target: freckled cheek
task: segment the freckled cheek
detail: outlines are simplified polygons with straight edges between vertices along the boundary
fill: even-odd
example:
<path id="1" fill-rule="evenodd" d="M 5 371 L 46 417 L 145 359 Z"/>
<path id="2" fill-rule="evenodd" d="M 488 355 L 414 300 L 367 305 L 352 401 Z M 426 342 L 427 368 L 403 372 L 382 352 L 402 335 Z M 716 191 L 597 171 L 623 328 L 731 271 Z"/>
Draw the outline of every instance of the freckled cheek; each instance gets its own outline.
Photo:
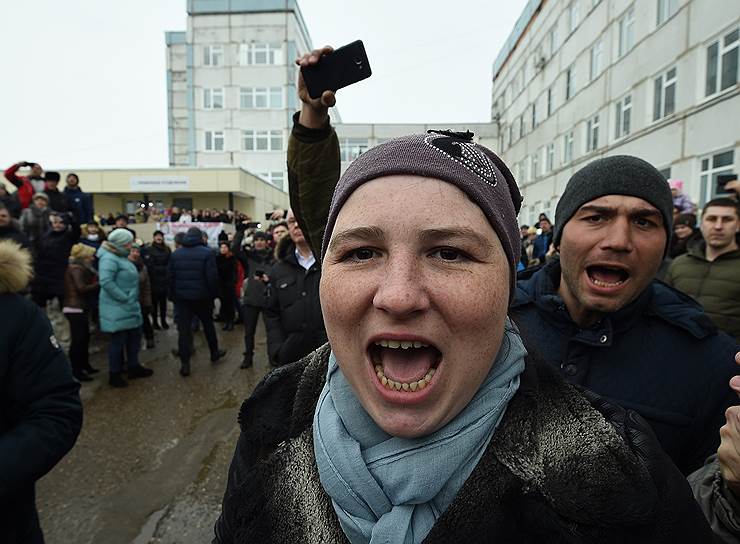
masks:
<path id="1" fill-rule="evenodd" d="M 320 297 L 323 315 L 327 328 L 337 332 L 348 334 L 354 330 L 357 321 L 361 319 L 368 307 L 368 301 L 372 301 L 372 294 L 370 286 L 370 282 L 354 275 L 339 271 L 333 271 L 323 273 L 320 288 Z"/>

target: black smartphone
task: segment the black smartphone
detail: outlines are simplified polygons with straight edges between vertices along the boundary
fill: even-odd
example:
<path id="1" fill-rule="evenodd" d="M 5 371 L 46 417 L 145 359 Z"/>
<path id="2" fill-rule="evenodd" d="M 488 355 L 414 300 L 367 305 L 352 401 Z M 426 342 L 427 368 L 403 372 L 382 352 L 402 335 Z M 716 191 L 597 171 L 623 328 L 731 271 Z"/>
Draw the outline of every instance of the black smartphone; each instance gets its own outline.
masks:
<path id="1" fill-rule="evenodd" d="M 265 220 L 270 220 L 273 212 L 266 212 L 265 215 Z"/>
<path id="2" fill-rule="evenodd" d="M 372 73 L 362 40 L 358 40 L 336 49 L 333 53 L 323 56 L 317 64 L 300 68 L 310 97 L 314 99 L 319 98 L 325 90 L 335 91 L 370 77 Z"/>
<path id="3" fill-rule="evenodd" d="M 262 225 L 258 222 L 249 222 L 247 223 L 246 224 L 246 228 L 249 229 L 260 229 Z"/>

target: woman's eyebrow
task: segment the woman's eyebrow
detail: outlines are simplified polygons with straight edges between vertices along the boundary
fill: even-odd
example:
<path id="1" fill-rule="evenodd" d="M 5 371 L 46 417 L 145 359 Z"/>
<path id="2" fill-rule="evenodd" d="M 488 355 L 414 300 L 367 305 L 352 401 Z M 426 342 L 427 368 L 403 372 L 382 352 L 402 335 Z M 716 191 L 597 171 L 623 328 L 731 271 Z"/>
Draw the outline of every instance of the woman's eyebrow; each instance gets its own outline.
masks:
<path id="1" fill-rule="evenodd" d="M 384 241 L 385 237 L 383 230 L 377 227 L 369 226 L 365 226 L 361 227 L 357 227 L 344 230 L 337 233 L 332 236 L 328 249 L 329 252 L 342 244 L 351 241 L 367 241 L 380 242 Z"/>
<path id="2" fill-rule="evenodd" d="M 425 229 L 421 231 L 420 236 L 421 240 L 425 243 L 432 243 L 447 239 L 469 239 L 479 247 L 490 249 L 494 247 L 490 240 L 475 230 L 467 227 L 451 227 L 447 228 L 437 228 Z"/>

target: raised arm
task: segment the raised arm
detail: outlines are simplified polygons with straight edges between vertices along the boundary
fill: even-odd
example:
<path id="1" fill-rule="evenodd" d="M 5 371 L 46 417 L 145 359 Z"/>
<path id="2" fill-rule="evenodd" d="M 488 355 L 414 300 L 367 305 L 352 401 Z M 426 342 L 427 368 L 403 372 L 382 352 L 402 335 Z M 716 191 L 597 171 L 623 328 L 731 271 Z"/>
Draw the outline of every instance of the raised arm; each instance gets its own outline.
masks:
<path id="1" fill-rule="evenodd" d="M 341 165 L 338 138 L 329 121 L 328 108 L 336 104 L 335 93 L 326 90 L 319 99 L 310 99 L 300 71 L 298 81 L 298 95 L 302 105 L 300 111 L 294 115 L 294 125 L 289 139 L 288 150 L 288 169 L 289 189 L 291 206 L 301 228 L 314 254 L 318 258 L 321 253 L 321 245 L 332 196 L 340 175 Z M 318 63 L 322 56 L 330 54 L 334 50 L 329 46 L 309 52 L 295 61 L 300 67 Z"/>

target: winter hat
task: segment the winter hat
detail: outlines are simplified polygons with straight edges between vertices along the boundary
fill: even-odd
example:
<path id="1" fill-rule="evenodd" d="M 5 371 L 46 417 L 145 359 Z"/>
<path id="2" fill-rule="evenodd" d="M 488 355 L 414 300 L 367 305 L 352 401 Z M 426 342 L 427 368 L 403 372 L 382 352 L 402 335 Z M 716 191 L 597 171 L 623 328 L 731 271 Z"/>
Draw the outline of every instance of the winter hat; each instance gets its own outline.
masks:
<path id="1" fill-rule="evenodd" d="M 134 238 L 133 234 L 129 230 L 122 228 L 118 228 L 112 230 L 107 237 L 107 241 L 111 244 L 117 249 L 121 251 L 125 251 L 124 246 L 132 242 Z"/>
<path id="2" fill-rule="evenodd" d="M 92 257 L 96 251 L 94 247 L 80 243 L 78 243 L 72 246 L 69 259 L 71 261 L 76 260 L 80 260 L 88 257 Z"/>
<path id="3" fill-rule="evenodd" d="M 49 200 L 49 196 L 42 192 L 38 192 L 33 195 L 32 200 L 35 200 L 39 198 L 44 199 L 48 204 Z"/>
<path id="4" fill-rule="evenodd" d="M 606 195 L 622 195 L 640 198 L 653 205 L 661 213 L 666 234 L 666 251 L 671 237 L 673 201 L 669 186 L 659 171 L 647 162 L 637 157 L 625 155 L 617 155 L 599 159 L 588 164 L 571 177 L 557 205 L 555 217 L 553 244 L 557 247 L 560 243 L 564 227 L 581 206 L 591 201 Z"/>
<path id="5" fill-rule="evenodd" d="M 676 179 L 669 179 L 668 182 L 670 189 L 676 189 L 680 191 L 682 191 L 684 185 L 682 180 Z"/>
<path id="6" fill-rule="evenodd" d="M 677 216 L 674 222 L 674 227 L 680 225 L 687 226 L 691 228 L 696 228 L 697 218 L 695 214 L 687 213 L 682 213 Z"/>
<path id="7" fill-rule="evenodd" d="M 259 239 L 264 240 L 269 240 L 269 236 L 266 232 L 262 231 L 256 231 L 252 234 L 253 240 L 255 240 Z"/>
<path id="8" fill-rule="evenodd" d="M 479 206 L 499 238 L 508 260 L 511 282 L 510 297 L 514 292 L 516 263 L 520 259 L 521 241 L 517 220 L 522 198 L 513 176 L 501 159 L 490 150 L 472 141 L 472 132 L 460 133 L 448 131 L 429 131 L 429 134 L 416 134 L 389 140 L 366 151 L 351 164 L 336 186 L 330 208 L 322 245 L 322 260 L 326 252 L 339 212 L 352 193 L 365 182 L 385 176 L 400 175 L 411 175 L 438 179 L 450 183 L 465 193 L 472 202 Z"/>
<path id="9" fill-rule="evenodd" d="M 46 181 L 59 182 L 60 180 L 60 176 L 59 172 L 53 171 L 46 171 L 43 179 Z"/>

